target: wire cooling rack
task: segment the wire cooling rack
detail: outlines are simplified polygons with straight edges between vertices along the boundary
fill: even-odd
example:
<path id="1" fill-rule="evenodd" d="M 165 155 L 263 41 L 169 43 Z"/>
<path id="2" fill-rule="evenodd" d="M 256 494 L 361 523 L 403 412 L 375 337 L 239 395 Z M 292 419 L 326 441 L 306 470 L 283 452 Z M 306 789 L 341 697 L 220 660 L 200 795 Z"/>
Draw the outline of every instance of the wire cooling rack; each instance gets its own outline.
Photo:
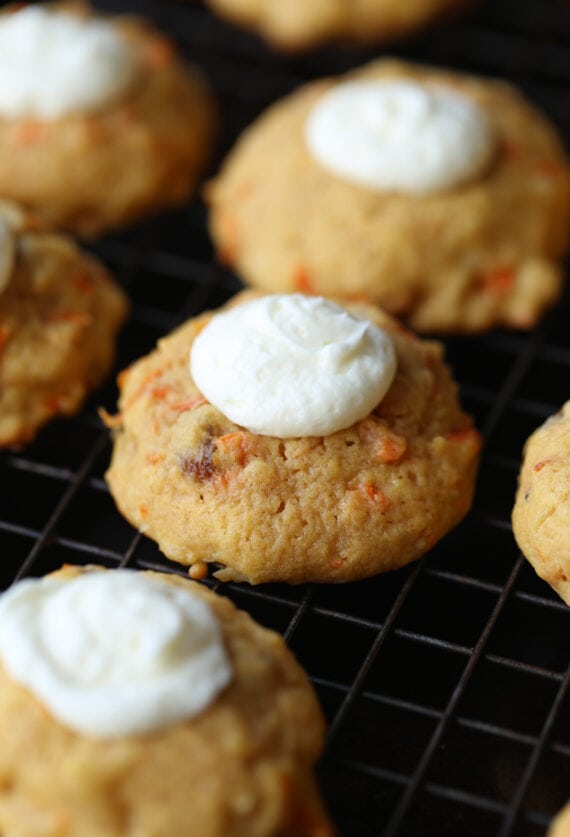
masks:
<path id="1" fill-rule="evenodd" d="M 463 401 L 486 438 L 475 506 L 468 518 L 421 561 L 395 573 L 344 586 L 217 585 L 217 589 L 265 625 L 282 633 L 313 681 L 329 722 L 328 746 L 320 767 L 321 787 L 342 837 L 385 835 L 471 837 L 544 835 L 551 818 L 570 796 L 570 709 L 568 667 L 570 660 L 570 611 L 534 574 L 518 552 L 510 531 L 510 516 L 522 446 L 529 433 L 570 395 L 569 295 L 533 333 L 494 332 L 486 336 L 447 340 L 448 358 L 461 385 Z M 96 415 L 98 404 L 113 412 L 117 397 L 110 382 L 76 419 L 50 424 L 29 448 L 0 456 L 0 582 L 3 588 L 24 575 L 42 575 L 66 562 L 184 571 L 162 557 L 154 544 L 136 533 L 117 513 L 102 478 L 110 456 L 109 438 Z M 510 79 L 551 116 L 570 140 L 570 4 L 560 0 L 493 0 L 466 17 L 389 48 L 389 54 Z M 199 201 L 102 242 L 95 248 L 130 294 L 134 308 L 121 340 L 117 370 L 152 348 L 158 338 L 192 314 L 221 303 L 240 287 L 237 279 L 214 262 Z M 289 57 L 274 55 L 255 38 L 221 23 L 200 5 L 148 0 L 108 0 L 97 5 L 111 11 L 140 10 L 173 35 L 190 59 L 202 66 L 219 98 L 224 127 L 216 158 L 220 159 L 239 133 L 265 106 L 306 79 L 347 69 L 384 52 L 332 46 L 307 56 Z"/>

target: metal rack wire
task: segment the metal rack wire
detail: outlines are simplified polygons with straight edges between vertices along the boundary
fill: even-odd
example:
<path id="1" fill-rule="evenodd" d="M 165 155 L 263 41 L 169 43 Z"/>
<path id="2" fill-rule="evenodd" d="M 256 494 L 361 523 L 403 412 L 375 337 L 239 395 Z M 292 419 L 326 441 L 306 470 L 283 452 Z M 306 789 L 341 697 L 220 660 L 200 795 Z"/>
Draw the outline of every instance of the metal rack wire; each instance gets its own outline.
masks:
<path id="1" fill-rule="evenodd" d="M 538 837 L 570 795 L 570 612 L 520 557 L 510 531 L 510 515 L 523 441 L 570 393 L 569 294 L 532 334 L 492 333 L 481 337 L 448 339 L 448 358 L 461 385 L 463 400 L 486 437 L 476 502 L 469 517 L 421 561 L 401 571 L 352 585 L 307 587 L 224 585 L 217 588 L 262 623 L 282 633 L 313 681 L 330 724 L 328 747 L 319 770 L 322 788 L 341 834 L 346 837 L 480 835 Z M 75 420 L 50 424 L 30 447 L 0 456 L 0 583 L 4 588 L 20 576 L 44 574 L 66 562 L 184 571 L 163 558 L 154 544 L 135 533 L 116 511 L 102 478 L 109 456 L 109 440 L 96 415 L 97 404 L 114 410 L 116 392 L 111 381 Z M 466 17 L 392 47 L 388 53 L 513 80 L 554 119 L 570 141 L 570 6 L 561 0 L 494 0 Z M 121 339 L 118 369 L 149 350 L 157 338 L 194 313 L 221 303 L 239 287 L 236 278 L 214 263 L 199 201 L 102 242 L 96 248 L 132 296 L 134 311 Z M 330 47 L 309 56 L 287 57 L 273 54 L 254 38 L 219 22 L 201 6 L 156 0 L 107 0 L 96 5 L 114 11 L 141 11 L 174 36 L 191 59 L 202 66 L 219 97 L 224 123 L 218 160 L 246 124 L 269 103 L 307 79 L 352 67 L 383 51 Z"/>

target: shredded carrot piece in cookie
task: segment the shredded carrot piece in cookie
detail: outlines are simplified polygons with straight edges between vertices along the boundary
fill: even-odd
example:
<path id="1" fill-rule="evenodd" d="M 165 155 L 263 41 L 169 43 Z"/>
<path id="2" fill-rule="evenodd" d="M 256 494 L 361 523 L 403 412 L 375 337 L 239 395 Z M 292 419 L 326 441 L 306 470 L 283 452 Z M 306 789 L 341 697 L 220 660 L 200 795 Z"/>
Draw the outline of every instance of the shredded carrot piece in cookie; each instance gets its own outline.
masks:
<path id="1" fill-rule="evenodd" d="M 382 437 L 379 441 L 377 447 L 377 457 L 383 464 L 391 464 L 399 462 L 405 454 L 407 447 L 407 443 L 404 437 L 393 435 L 394 436 Z"/>
<path id="2" fill-rule="evenodd" d="M 500 267 L 480 275 L 479 280 L 479 284 L 483 291 L 496 295 L 501 295 L 509 293 L 514 287 L 516 275 L 513 267 Z"/>
<path id="3" fill-rule="evenodd" d="M 547 465 L 552 463 L 554 461 L 551 459 L 545 459 L 547 460 L 542 460 L 538 462 L 534 465 L 533 469 L 535 472 L 539 472 Z"/>
<path id="4" fill-rule="evenodd" d="M 376 458 L 383 464 L 393 464 L 399 462 L 403 457 L 407 449 L 407 442 L 405 438 L 391 431 L 388 427 L 385 422 L 366 419 L 359 424 L 359 432 L 367 443 L 373 445 Z"/>
<path id="5" fill-rule="evenodd" d="M 10 338 L 13 331 L 12 327 L 3 324 L 0 328 L 0 351 L 3 351 L 7 344 Z"/>
<path id="6" fill-rule="evenodd" d="M 293 279 L 293 285 L 296 290 L 300 292 L 309 294 L 314 292 L 313 287 L 308 272 L 304 266 L 299 266 L 295 272 Z"/>
<path id="7" fill-rule="evenodd" d="M 124 409 L 128 409 L 133 404 L 142 396 L 152 383 L 154 381 L 162 375 L 162 369 L 157 369 L 147 374 L 136 389 L 127 400 L 124 406 Z M 127 370 L 119 375 L 118 382 L 121 387 L 125 384 L 127 379 L 125 374 Z"/>
<path id="8" fill-rule="evenodd" d="M 479 448 L 481 444 L 481 437 L 477 430 L 471 427 L 467 427 L 452 432 L 445 435 L 446 440 L 452 442 L 461 444 L 466 443 L 471 444 Z"/>
<path id="9" fill-rule="evenodd" d="M 251 451 L 251 446 L 250 441 L 244 431 L 236 431 L 220 437 L 216 440 L 217 448 L 235 457 L 236 460 L 242 467 Z"/>
<path id="10" fill-rule="evenodd" d="M 370 482 L 366 482 L 361 485 L 361 489 L 369 499 L 379 506 L 381 512 L 387 511 L 391 505 L 390 499 L 376 486 Z"/>
<path id="11" fill-rule="evenodd" d="M 161 400 L 165 398 L 170 393 L 172 388 L 167 385 L 162 385 L 164 386 L 155 387 L 151 390 L 150 394 L 151 400 Z"/>
<path id="12" fill-rule="evenodd" d="M 33 144 L 41 140 L 47 131 L 47 127 L 45 123 L 37 120 L 26 120 L 14 126 L 14 138 L 17 145 L 26 145 Z"/>
<path id="13" fill-rule="evenodd" d="M 207 399 L 200 397 L 196 397 L 198 398 L 193 398 L 171 404 L 169 404 L 169 407 L 172 411 L 181 413 L 192 410 L 204 404 L 208 403 Z"/>
<path id="14" fill-rule="evenodd" d="M 54 414 L 61 412 L 65 405 L 65 394 L 52 393 L 47 395 L 42 399 L 42 403 L 47 412 Z"/>
<path id="15" fill-rule="evenodd" d="M 162 461 L 166 458 L 165 454 L 161 452 L 156 451 L 154 452 L 148 452 L 145 457 L 147 463 L 152 465 L 157 464 Z"/>
<path id="16" fill-rule="evenodd" d="M 532 171 L 547 177 L 559 177 L 562 167 L 558 161 L 553 160 L 549 160 L 539 156 L 533 151 L 522 144 L 514 142 L 510 140 L 505 140 L 502 144 L 501 152 L 504 158 L 520 162 Z"/>
<path id="17" fill-rule="evenodd" d="M 70 323 L 83 328 L 87 327 L 92 323 L 93 319 L 92 315 L 86 312 L 74 310 L 63 310 L 61 311 L 54 311 L 46 317 L 46 321 L 50 323 Z"/>

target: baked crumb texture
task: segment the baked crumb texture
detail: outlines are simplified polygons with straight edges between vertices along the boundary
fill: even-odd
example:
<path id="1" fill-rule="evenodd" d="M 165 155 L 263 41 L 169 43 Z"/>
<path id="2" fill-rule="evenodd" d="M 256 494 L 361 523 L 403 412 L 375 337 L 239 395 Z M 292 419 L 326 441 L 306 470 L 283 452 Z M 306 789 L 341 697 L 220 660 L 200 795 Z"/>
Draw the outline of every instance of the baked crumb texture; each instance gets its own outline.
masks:
<path id="1" fill-rule="evenodd" d="M 395 342 L 398 366 L 392 386 L 376 410 L 361 422 L 326 437 L 283 439 L 256 435 L 232 423 L 203 398 L 190 377 L 188 359 L 191 343 L 212 313 L 198 316 L 158 343 L 156 350 L 120 374 L 120 412 L 114 420 L 116 444 L 106 480 L 121 512 L 135 526 L 155 540 L 166 556 L 189 566 L 213 561 L 223 567 L 216 572 L 217 578 L 261 582 L 343 582 L 394 569 L 420 556 L 464 516 L 470 506 L 480 446 L 479 435 L 459 406 L 455 386 L 443 362 L 440 344 L 419 340 L 375 307 L 354 304 L 350 309 L 387 329 Z M 237 302 L 252 295 L 240 294 Z"/>
<path id="2" fill-rule="evenodd" d="M 136 17 L 115 18 L 114 24 L 134 46 L 141 59 L 141 77 L 135 88 L 117 102 L 97 112 L 71 115 L 53 120 L 0 118 L 0 194 L 42 214 L 50 224 L 89 238 L 134 221 L 149 213 L 183 203 L 190 195 L 209 155 L 216 120 L 213 100 L 198 72 L 183 63 L 170 40 Z M 73 14 L 93 15 L 83 3 L 65 3 L 58 5 Z"/>
<path id="3" fill-rule="evenodd" d="M 555 128 L 510 85 L 387 60 L 375 62 L 343 78 L 358 79 L 407 79 L 446 85 L 474 99 L 487 115 L 497 135 L 497 154 L 484 175 L 459 187 L 422 196 L 362 188 L 328 172 L 312 158 L 304 142 L 304 123 L 313 106 L 335 82 L 327 80 L 310 83 L 268 109 L 240 138 L 206 193 L 210 208 L 210 228 L 221 260 L 235 269 L 248 284 L 269 292 L 296 291 L 372 301 L 405 320 L 417 331 L 478 332 L 495 327 L 530 328 L 559 296 L 562 282 L 561 258 L 567 252 L 570 226 L 570 168 Z"/>
<path id="4" fill-rule="evenodd" d="M 20 445 L 30 441 L 39 429 L 52 417 L 70 415 L 78 412 L 88 394 L 102 382 L 114 362 L 116 335 L 127 313 L 127 298 L 102 265 L 64 236 L 45 232 L 32 217 L 1 205 L 0 220 L 9 216 L 18 227 L 13 232 L 16 240 L 14 264 L 4 288 L 0 293 L 0 446 Z"/>
<path id="5" fill-rule="evenodd" d="M 55 721 L 29 691 L 13 682 L 0 665 L 0 831 L 11 837 L 171 837 L 188 834 L 205 837 L 333 837 L 334 832 L 324 812 L 311 770 L 323 746 L 324 724 L 318 703 L 308 680 L 279 635 L 257 625 L 249 616 L 201 585 L 173 576 L 155 574 L 164 582 L 192 588 L 192 592 L 207 602 L 221 624 L 224 641 L 234 669 L 234 680 L 204 712 L 190 720 L 148 734 L 101 739 L 78 735 Z M 80 570 L 69 567 L 59 573 L 73 578 Z"/>

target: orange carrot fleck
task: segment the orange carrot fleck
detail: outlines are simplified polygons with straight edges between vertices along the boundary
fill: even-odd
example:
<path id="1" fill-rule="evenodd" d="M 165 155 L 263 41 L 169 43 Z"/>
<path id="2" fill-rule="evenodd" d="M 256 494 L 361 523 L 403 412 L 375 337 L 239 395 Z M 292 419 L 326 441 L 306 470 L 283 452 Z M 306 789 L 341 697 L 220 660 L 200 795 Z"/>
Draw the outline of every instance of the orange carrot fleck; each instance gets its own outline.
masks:
<path id="1" fill-rule="evenodd" d="M 91 276 L 84 271 L 78 271 L 74 276 L 72 280 L 74 287 L 80 292 L 86 294 L 92 293 L 94 284 Z"/>
<path id="2" fill-rule="evenodd" d="M 365 494 L 370 500 L 379 506 L 381 512 L 386 512 L 391 505 L 390 499 L 376 486 L 372 482 L 364 482 L 361 487 Z"/>
<path id="3" fill-rule="evenodd" d="M 547 460 L 542 460 L 536 463 L 534 466 L 533 470 L 536 472 L 540 472 L 546 465 L 550 464 L 553 460 L 551 459 L 545 459 Z"/>
<path id="4" fill-rule="evenodd" d="M 166 458 L 164 453 L 158 452 L 148 452 L 145 458 L 147 463 L 152 465 L 157 464 L 162 461 Z"/>
<path id="5" fill-rule="evenodd" d="M 149 513 L 148 510 L 147 506 L 144 504 L 140 504 L 139 509 L 140 518 L 145 519 L 147 518 Z"/>
<path id="6" fill-rule="evenodd" d="M 304 266 L 299 266 L 295 272 L 293 279 L 293 286 L 299 292 L 308 294 L 313 293 L 313 287 L 308 272 Z"/>
<path id="7" fill-rule="evenodd" d="M 208 403 L 207 399 L 202 397 L 198 397 L 179 402 L 174 403 L 169 405 L 170 410 L 181 413 L 192 410 L 204 404 Z"/>
<path id="8" fill-rule="evenodd" d="M 14 138 L 17 145 L 28 145 L 33 144 L 41 140 L 47 131 L 47 127 L 45 123 L 37 120 L 25 120 L 15 126 L 14 133 Z"/>
<path id="9" fill-rule="evenodd" d="M 42 402 L 46 412 L 53 415 L 62 411 L 65 404 L 65 396 L 62 394 L 49 394 L 44 397 Z"/>
<path id="10" fill-rule="evenodd" d="M 153 69 L 158 69 L 167 66 L 173 62 L 175 55 L 175 51 L 173 43 L 169 38 L 161 36 L 152 38 L 145 47 L 144 51 L 143 58 L 147 66 Z"/>
<path id="11" fill-rule="evenodd" d="M 479 284 L 483 291 L 496 295 L 503 295 L 509 293 L 513 288 L 515 281 L 515 270 L 511 267 L 502 267 L 490 271 L 486 273 L 481 274 L 479 278 Z"/>
<path id="12" fill-rule="evenodd" d="M 519 143 L 507 140 L 502 143 L 502 153 L 504 158 L 522 163 L 530 170 L 547 177 L 556 177 L 560 175 L 561 169 L 561 165 L 558 161 L 546 159 L 539 156 L 532 150 Z"/>
<path id="13" fill-rule="evenodd" d="M 0 351 L 4 350 L 9 340 L 13 330 L 10 326 L 2 325 L 0 328 Z"/>
<path id="14" fill-rule="evenodd" d="M 127 400 L 125 404 L 125 409 L 129 408 L 136 401 L 143 395 L 153 381 L 161 376 L 163 369 L 157 369 L 147 374 L 143 379 L 135 390 Z M 122 385 L 123 381 L 119 379 L 119 384 Z M 124 376 L 125 372 L 122 373 Z"/>
<path id="15" fill-rule="evenodd" d="M 153 387 L 150 393 L 151 400 L 161 400 L 165 398 L 171 391 L 171 387 L 166 385 Z"/>
<path id="16" fill-rule="evenodd" d="M 46 321 L 52 323 L 71 323 L 83 327 L 89 325 L 92 321 L 92 315 L 86 312 L 74 310 L 75 309 L 68 309 L 64 310 L 57 310 L 52 312 L 46 317 Z"/>
<path id="17" fill-rule="evenodd" d="M 220 437 L 216 440 L 216 447 L 234 457 L 240 466 L 243 466 L 247 457 L 251 452 L 248 438 L 243 431 L 236 431 Z"/>
<path id="18" fill-rule="evenodd" d="M 379 441 L 377 447 L 377 457 L 382 464 L 391 464 L 399 462 L 405 454 L 407 447 L 407 443 L 405 438 L 394 434 L 393 436 L 382 437 Z"/>
<path id="19" fill-rule="evenodd" d="M 379 422 L 369 419 L 365 419 L 360 423 L 359 428 L 360 433 L 366 442 L 373 446 L 376 458 L 383 464 L 390 464 L 399 462 L 405 454 L 407 447 L 407 442 L 405 438 L 391 431 L 383 420 Z"/>
<path id="20" fill-rule="evenodd" d="M 461 444 L 465 443 L 470 444 L 479 448 L 481 442 L 481 438 L 479 432 L 475 428 L 467 427 L 448 433 L 445 437 L 448 441 Z"/>

